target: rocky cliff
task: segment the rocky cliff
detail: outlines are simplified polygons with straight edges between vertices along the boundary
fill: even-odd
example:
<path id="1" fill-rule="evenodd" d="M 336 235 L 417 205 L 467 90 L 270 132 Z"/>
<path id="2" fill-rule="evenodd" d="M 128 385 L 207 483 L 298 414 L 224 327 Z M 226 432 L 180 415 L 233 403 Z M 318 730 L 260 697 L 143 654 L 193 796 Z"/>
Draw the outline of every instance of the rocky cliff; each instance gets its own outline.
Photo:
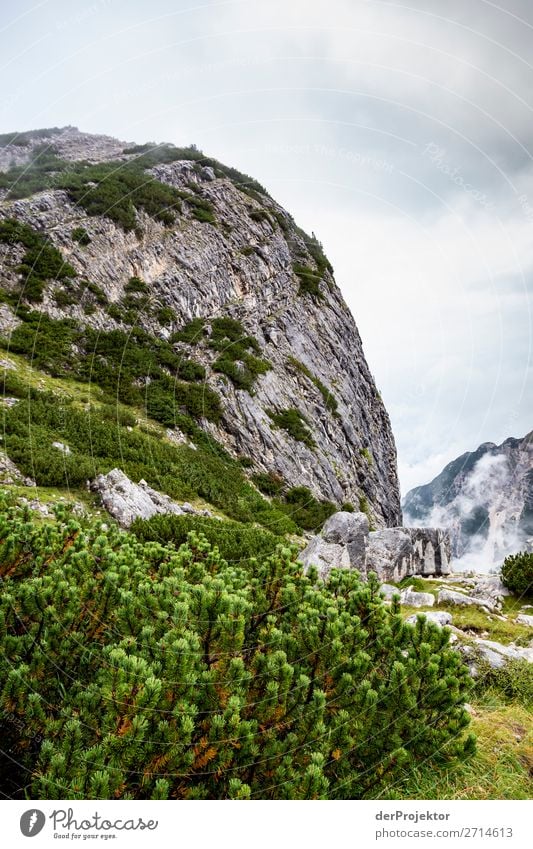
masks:
<path id="1" fill-rule="evenodd" d="M 499 564 L 509 554 L 530 546 L 533 535 L 533 432 L 520 439 L 509 438 L 500 445 L 485 442 L 476 451 L 466 453 L 449 464 L 431 483 L 411 490 L 405 498 L 403 506 L 406 522 L 418 525 L 430 524 L 448 528 L 451 534 L 454 553 L 462 561 L 462 565 L 487 571 L 491 566 Z"/>
<path id="2" fill-rule="evenodd" d="M 0 238 L 2 305 L 0 324 L 5 337 L 21 322 L 19 304 L 57 320 L 72 319 L 77 325 L 105 332 L 122 329 L 133 341 L 139 328 L 152 339 L 170 342 L 175 353 L 197 369 L 205 388 L 219 395 L 221 416 L 196 414 L 197 425 L 231 454 L 250 464 L 250 471 L 286 485 L 308 487 L 315 497 L 364 509 L 376 528 L 402 523 L 395 450 L 389 419 L 367 364 L 356 325 L 333 278 L 332 269 L 317 239 L 307 236 L 257 182 L 206 157 L 194 148 L 151 145 L 135 146 L 103 136 L 90 135 L 68 128 L 2 137 L 0 151 L 0 220 L 5 226 Z M 60 253 L 61 263 L 54 262 L 50 246 Z M 172 427 L 175 440 L 190 438 Z M 149 373 L 135 381 L 149 387 Z M 79 357 L 90 354 L 81 344 Z"/>

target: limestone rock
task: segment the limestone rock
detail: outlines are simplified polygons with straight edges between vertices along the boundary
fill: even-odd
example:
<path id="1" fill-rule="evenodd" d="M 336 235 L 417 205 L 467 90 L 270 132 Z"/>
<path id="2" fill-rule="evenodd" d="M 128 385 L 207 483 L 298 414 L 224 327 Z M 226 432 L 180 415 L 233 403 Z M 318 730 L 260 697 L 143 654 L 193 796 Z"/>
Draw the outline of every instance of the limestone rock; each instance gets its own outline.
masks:
<path id="1" fill-rule="evenodd" d="M 490 612 L 496 611 L 498 608 L 491 598 L 473 597 L 460 592 L 444 588 L 438 592 L 438 604 L 448 604 L 460 606 L 474 606 L 479 607 Z"/>
<path id="2" fill-rule="evenodd" d="M 400 581 L 405 575 L 410 574 L 413 551 L 411 538 L 407 530 L 400 528 L 388 528 L 380 531 L 374 531 L 369 534 L 366 560 L 367 571 L 375 571 L 381 580 L 387 580 Z"/>
<path id="3" fill-rule="evenodd" d="M 114 469 L 105 475 L 100 475 L 91 483 L 91 489 L 99 494 L 102 504 L 109 514 L 115 518 L 122 527 L 129 527 L 136 518 L 147 519 L 157 514 L 166 513 L 180 515 L 184 512 L 179 505 L 167 496 L 153 489 L 144 481 L 134 484 L 120 469 Z"/>
<path id="4" fill-rule="evenodd" d="M 472 582 L 473 586 L 469 589 L 469 594 L 474 597 L 489 598 L 495 605 L 500 605 L 504 598 L 512 594 L 503 584 L 499 575 L 476 575 Z"/>
<path id="5" fill-rule="evenodd" d="M 520 624 L 523 624 L 530 627 L 533 627 L 533 615 L 519 614 L 516 618 L 516 622 Z"/>
<path id="6" fill-rule="evenodd" d="M 25 486 L 34 487 L 36 486 L 35 482 L 32 478 L 24 476 L 4 451 L 0 451 L 0 485 L 6 485 L 21 484 Z"/>
<path id="7" fill-rule="evenodd" d="M 367 550 L 367 571 L 375 571 L 382 580 L 400 581 L 405 576 L 417 574 L 447 574 L 451 571 L 450 562 L 450 545 L 447 533 L 443 530 L 430 528 L 406 528 L 396 527 L 370 532 Z"/>
<path id="8" fill-rule="evenodd" d="M 380 588 L 381 592 L 383 593 L 386 600 L 390 601 L 394 595 L 400 595 L 400 590 L 395 586 L 387 583 L 383 583 Z"/>
<path id="9" fill-rule="evenodd" d="M 435 598 L 432 593 L 418 592 L 414 591 L 410 586 L 402 592 L 400 597 L 401 603 L 407 606 L 420 607 L 433 606 L 435 602 Z"/>
<path id="10" fill-rule="evenodd" d="M 352 513 L 340 511 L 329 518 L 325 523 L 319 535 L 313 537 L 307 546 L 302 552 L 299 559 L 306 568 L 312 565 L 317 566 L 320 579 L 326 579 L 332 569 L 356 569 L 364 573 L 366 556 L 366 540 L 368 536 L 368 519 L 364 513 Z"/>
<path id="11" fill-rule="evenodd" d="M 487 661 L 492 668 L 502 668 L 508 660 L 517 659 L 523 659 L 531 663 L 533 662 L 533 647 L 519 647 L 513 644 L 505 645 L 494 641 L 482 639 L 475 639 L 475 645 L 483 659 Z"/>
<path id="12" fill-rule="evenodd" d="M 419 616 L 424 616 L 429 621 L 441 627 L 452 623 L 452 615 L 446 611 L 426 611 L 423 613 L 414 614 L 407 618 L 406 621 L 411 624 L 416 624 L 417 618 Z"/>
<path id="13" fill-rule="evenodd" d="M 64 454 L 66 455 L 70 455 L 71 454 L 71 450 L 69 446 L 59 441 L 54 441 L 53 443 L 52 441 L 52 446 L 60 451 Z"/>
<path id="14" fill-rule="evenodd" d="M 137 227 L 127 232 L 105 215 L 89 216 L 69 200 L 66 191 L 53 187 L 26 198 L 2 201 L 1 217 L 14 217 L 45 234 L 77 272 L 77 281 L 92 281 L 112 304 L 121 301 L 128 279 L 135 274 L 147 283 L 151 302 L 170 308 L 176 317 L 172 327 L 162 326 L 154 310 L 142 310 L 137 317 L 138 326 L 153 336 L 166 338 L 193 318 L 233 317 L 257 340 L 261 356 L 270 363 L 270 370 L 256 379 L 253 393 L 235 387 L 232 382 L 212 368 L 214 357 L 194 346 L 190 356 L 200 360 L 205 353 L 206 381 L 222 398 L 223 415 L 218 423 L 199 422 L 206 433 L 219 441 L 233 457 L 253 457 L 256 472 L 281 474 L 288 487 L 307 486 L 316 498 L 357 504 L 364 494 L 376 528 L 401 524 L 401 514 L 394 442 L 389 418 L 366 361 L 356 324 L 328 267 L 319 268 L 304 238 L 288 214 L 265 192 L 252 197 L 221 171 L 200 167 L 190 159 L 156 165 L 149 173 L 160 181 L 190 195 L 192 182 L 212 209 L 218 226 L 198 221 L 186 201 L 175 225 L 168 226 L 138 210 Z M 0 149 L 0 170 L 28 161 L 38 144 L 51 145 L 58 155 L 71 161 L 131 161 L 126 142 L 66 128 L 23 145 L 9 144 Z M 81 297 L 69 305 L 59 305 L 53 295 L 62 282 L 50 281 L 36 309 L 56 319 L 70 318 L 102 331 L 128 327 L 108 315 L 104 306 L 93 302 L 94 312 L 87 314 Z M 297 409 L 310 423 L 314 445 L 306 445 L 272 423 L 267 411 Z M 293 266 L 297 260 L 320 274 L 320 300 L 303 293 Z M 0 265 L 0 285 L 16 293 L 19 281 L 15 270 L 21 259 L 8 244 L 9 256 Z M 72 240 L 73 221 L 88 232 L 91 242 L 82 247 Z M 324 401 L 323 387 L 336 399 L 337 415 Z M 8 329 L 14 318 L 4 309 L 0 320 Z"/>

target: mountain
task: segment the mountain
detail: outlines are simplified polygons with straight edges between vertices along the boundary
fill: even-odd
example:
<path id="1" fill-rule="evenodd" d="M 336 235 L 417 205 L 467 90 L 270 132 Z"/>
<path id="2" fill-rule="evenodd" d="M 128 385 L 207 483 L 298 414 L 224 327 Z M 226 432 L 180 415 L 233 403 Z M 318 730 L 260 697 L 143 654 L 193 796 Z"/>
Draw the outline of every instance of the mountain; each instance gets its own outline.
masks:
<path id="1" fill-rule="evenodd" d="M 23 406 L 8 407 L 5 450 L 22 471 L 43 485 L 74 486 L 85 473 L 106 472 L 117 465 L 171 495 L 197 496 L 238 518 L 257 518 L 246 511 L 257 490 L 284 510 L 305 511 L 311 503 L 320 518 L 347 503 L 367 512 L 375 528 L 402 524 L 395 449 L 389 418 L 366 362 L 355 322 L 334 280 L 332 268 L 317 239 L 304 233 L 257 181 L 204 155 L 193 146 L 135 145 L 66 127 L 0 136 L 0 332 L 6 355 L 6 395 L 21 397 L 15 381 L 30 381 L 32 425 L 23 424 Z M 61 418 L 42 394 L 43 386 L 70 398 Z M 113 439 L 96 434 L 104 413 L 115 428 Z M 80 410 L 92 411 L 94 428 L 83 437 Z M 42 454 L 44 443 L 67 447 Z M 242 482 L 221 494 L 231 477 Z"/>
<path id="2" fill-rule="evenodd" d="M 403 507 L 406 522 L 416 525 L 433 524 L 438 527 L 447 527 L 451 531 L 453 550 L 465 566 L 487 570 L 491 566 L 499 564 L 509 554 L 529 547 L 533 533 L 533 431 L 521 439 L 509 438 L 500 445 L 485 443 L 472 452 L 467 452 L 452 462 L 429 484 L 412 489 L 405 497 Z"/>

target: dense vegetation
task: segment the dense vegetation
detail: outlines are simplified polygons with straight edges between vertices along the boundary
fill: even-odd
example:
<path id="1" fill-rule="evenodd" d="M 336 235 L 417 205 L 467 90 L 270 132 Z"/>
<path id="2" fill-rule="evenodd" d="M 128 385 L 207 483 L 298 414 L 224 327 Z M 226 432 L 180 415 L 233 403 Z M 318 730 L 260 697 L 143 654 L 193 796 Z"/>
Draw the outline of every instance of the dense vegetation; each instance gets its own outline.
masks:
<path id="1" fill-rule="evenodd" d="M 304 575 L 291 550 L 281 547 L 270 557 L 235 559 L 228 564 L 203 537 L 193 534 L 181 548 L 141 541 L 94 522 L 82 523 L 63 514 L 57 522 L 36 524 L 27 513 L 4 502 L 0 520 L 0 572 L 4 583 L 0 606 L 0 716 L 4 755 L 0 764 L 3 785 L 12 795 L 39 798 L 255 798 L 270 799 L 359 798 L 374 795 L 409 766 L 436 756 L 440 761 L 473 752 L 473 740 L 464 733 L 469 720 L 463 706 L 469 690 L 469 675 L 458 654 L 448 647 L 449 632 L 420 620 L 415 627 L 403 623 L 396 606 L 385 607 L 375 578 L 364 584 L 349 571 L 333 573 L 327 586 L 317 584 L 315 572 Z"/>
<path id="2" fill-rule="evenodd" d="M 505 560 L 501 572 L 502 581 L 512 592 L 520 596 L 533 596 L 533 552 L 523 552 L 507 557 Z"/>
<path id="3" fill-rule="evenodd" d="M 290 408 L 280 411 L 271 410 L 268 413 L 271 419 L 276 426 L 287 431 L 291 437 L 297 441 L 304 443 L 308 448 L 313 448 L 315 444 L 310 430 L 309 429 L 309 424 L 301 412 L 295 408 Z"/>
<path id="4" fill-rule="evenodd" d="M 60 281 L 75 277 L 76 273 L 70 264 L 65 262 L 60 252 L 53 245 L 47 237 L 25 224 L 13 218 L 9 218 L 0 221 L 0 242 L 12 245 L 20 244 L 26 249 L 21 263 L 16 267 L 15 271 L 23 276 L 22 295 L 32 301 L 40 301 L 46 283 L 53 280 Z"/>
<path id="5" fill-rule="evenodd" d="M 224 449 L 198 429 L 196 450 L 186 444 L 175 445 L 162 439 L 160 434 L 152 430 L 144 431 L 137 427 L 132 429 L 128 411 L 112 401 L 102 407 L 88 404 L 80 408 L 69 399 L 53 393 L 31 389 L 6 372 L 4 392 L 22 400 L 3 411 L 3 445 L 8 454 L 24 474 L 33 477 L 40 486 L 83 487 L 87 479 L 118 466 L 134 480 L 145 479 L 152 486 L 182 500 L 199 497 L 220 509 L 232 518 L 245 523 L 256 522 L 280 534 L 297 532 L 299 525 L 284 510 L 264 499 L 246 479 L 240 464 L 229 456 Z M 52 446 L 53 441 L 69 445 L 71 453 L 66 455 Z"/>

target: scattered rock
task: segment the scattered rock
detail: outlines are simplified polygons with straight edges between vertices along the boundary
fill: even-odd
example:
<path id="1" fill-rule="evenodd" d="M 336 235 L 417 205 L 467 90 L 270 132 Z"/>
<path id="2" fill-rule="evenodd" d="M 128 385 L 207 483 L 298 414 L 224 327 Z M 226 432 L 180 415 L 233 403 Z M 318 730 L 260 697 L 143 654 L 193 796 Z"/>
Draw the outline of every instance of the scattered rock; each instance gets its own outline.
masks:
<path id="1" fill-rule="evenodd" d="M 185 512 L 206 515 L 210 515 L 208 511 L 196 511 L 189 503 L 186 511 L 168 496 L 153 489 L 143 480 L 136 485 L 120 469 L 114 469 L 106 475 L 100 475 L 91 483 L 91 489 L 99 494 L 103 505 L 110 515 L 114 517 L 122 527 L 129 527 L 136 518 L 147 519 L 156 514 L 172 514 L 181 515 Z"/>
<path id="2" fill-rule="evenodd" d="M 386 600 L 391 600 L 394 595 L 400 595 L 400 591 L 397 587 L 390 584 L 385 583 L 380 586 L 381 591 L 384 595 Z"/>
<path id="3" fill-rule="evenodd" d="M 435 602 L 435 598 L 432 593 L 416 592 L 410 586 L 401 593 L 400 599 L 402 604 L 409 606 L 418 607 L 433 606 Z"/>
<path id="4" fill-rule="evenodd" d="M 412 615 L 405 620 L 411 624 L 416 624 L 417 618 L 419 616 L 425 616 L 426 619 L 431 622 L 442 627 L 443 626 L 451 624 L 452 620 L 452 615 L 446 611 L 425 611 L 425 612 Z"/>
<path id="5" fill-rule="evenodd" d="M 504 585 L 498 575 L 493 575 L 481 576 L 477 575 L 474 579 L 469 594 L 473 597 L 480 597 L 486 599 L 491 599 L 495 605 L 500 606 L 503 599 L 512 594 Z"/>
<path id="6" fill-rule="evenodd" d="M 533 615 L 519 614 L 516 618 L 516 622 L 520 624 L 523 624 L 530 627 L 533 627 Z"/>
<path id="7" fill-rule="evenodd" d="M 51 446 L 57 449 L 66 455 L 70 455 L 71 454 L 71 450 L 69 446 L 63 443 L 58 441 L 54 441 Z"/>
<path id="8" fill-rule="evenodd" d="M 524 659 L 529 662 L 533 662 L 533 647 L 519 647 L 514 644 L 504 645 L 494 641 L 479 638 L 475 640 L 475 645 L 481 655 L 489 664 L 493 668 L 497 669 L 503 667 L 508 660 L 515 659 Z"/>
<path id="9" fill-rule="evenodd" d="M 479 598 L 467 595 L 461 592 L 456 591 L 444 588 L 439 591 L 438 596 L 438 604 L 450 604 L 460 606 L 476 606 L 488 612 L 492 612 L 497 610 L 497 605 L 491 598 Z"/>
<path id="10" fill-rule="evenodd" d="M 313 537 L 300 556 L 300 560 L 306 568 L 312 565 L 317 566 L 320 578 L 326 579 L 332 569 L 357 569 L 364 572 L 366 559 L 366 542 L 369 530 L 368 519 L 364 513 L 351 513 L 342 511 L 332 515 L 325 523 L 319 535 Z"/>
<path id="11" fill-rule="evenodd" d="M 24 476 L 4 451 L 0 451 L 0 484 L 5 485 L 19 484 L 30 487 L 35 487 L 36 485 L 35 481 L 31 478 Z"/>

